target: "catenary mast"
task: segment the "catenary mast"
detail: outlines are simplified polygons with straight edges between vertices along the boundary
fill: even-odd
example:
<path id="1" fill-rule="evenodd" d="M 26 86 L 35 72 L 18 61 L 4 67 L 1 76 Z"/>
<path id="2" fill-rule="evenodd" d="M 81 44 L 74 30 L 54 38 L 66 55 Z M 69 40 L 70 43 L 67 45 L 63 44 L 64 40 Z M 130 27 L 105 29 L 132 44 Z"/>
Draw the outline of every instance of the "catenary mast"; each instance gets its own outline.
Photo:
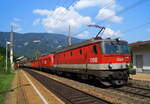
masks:
<path id="1" fill-rule="evenodd" d="M 10 59 L 11 69 L 15 69 L 14 68 L 13 55 L 13 26 L 11 26 L 10 39 L 10 44 L 11 42 L 10 47 Z"/>
<path id="2" fill-rule="evenodd" d="M 68 38 L 68 45 L 71 46 L 71 25 L 69 25 Z"/>

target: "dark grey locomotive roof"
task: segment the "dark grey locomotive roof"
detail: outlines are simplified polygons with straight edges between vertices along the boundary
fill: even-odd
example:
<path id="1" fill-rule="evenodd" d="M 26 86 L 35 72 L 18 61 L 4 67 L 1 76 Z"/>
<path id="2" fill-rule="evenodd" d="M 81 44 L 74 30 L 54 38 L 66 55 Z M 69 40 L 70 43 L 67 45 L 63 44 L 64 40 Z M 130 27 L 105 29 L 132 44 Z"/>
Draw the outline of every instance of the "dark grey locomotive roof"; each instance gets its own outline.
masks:
<path id="1" fill-rule="evenodd" d="M 56 51 L 53 53 L 58 53 L 67 51 L 73 49 L 81 47 L 87 45 L 94 43 L 105 41 L 117 41 L 114 39 L 90 39 L 92 40 L 87 40 L 73 45 L 67 47 Z M 122 41 L 122 40 L 121 39 L 121 41 Z"/>

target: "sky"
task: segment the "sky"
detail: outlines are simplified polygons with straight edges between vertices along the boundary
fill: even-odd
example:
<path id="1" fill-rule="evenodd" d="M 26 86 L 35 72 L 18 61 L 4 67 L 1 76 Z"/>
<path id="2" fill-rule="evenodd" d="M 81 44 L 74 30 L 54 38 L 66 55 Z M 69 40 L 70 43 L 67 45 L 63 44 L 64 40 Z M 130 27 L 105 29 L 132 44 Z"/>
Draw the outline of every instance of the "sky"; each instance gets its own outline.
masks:
<path id="1" fill-rule="evenodd" d="M 140 41 L 150 40 L 150 0 L 1 0 L 0 7 L 0 31 L 6 32 L 10 31 L 11 25 L 13 26 L 15 32 L 23 33 L 34 32 L 40 32 L 59 33 L 67 35 L 68 31 L 69 24 L 71 27 L 71 32 L 72 36 L 82 39 L 88 39 L 96 36 L 96 33 L 100 30 L 97 28 L 87 26 L 90 24 L 103 26 L 106 28 L 102 36 L 104 38 L 110 37 L 113 38 L 120 38 L 126 40 L 130 43 Z"/>

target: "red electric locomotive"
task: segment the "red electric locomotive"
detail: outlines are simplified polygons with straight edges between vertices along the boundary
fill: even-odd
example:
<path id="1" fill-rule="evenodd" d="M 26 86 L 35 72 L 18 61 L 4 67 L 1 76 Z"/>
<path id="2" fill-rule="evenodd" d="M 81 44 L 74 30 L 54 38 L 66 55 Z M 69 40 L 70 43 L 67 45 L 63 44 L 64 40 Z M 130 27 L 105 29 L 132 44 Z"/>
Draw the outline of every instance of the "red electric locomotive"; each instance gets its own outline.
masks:
<path id="1" fill-rule="evenodd" d="M 128 77 L 129 74 L 128 69 L 130 62 L 130 56 L 127 42 L 122 40 L 114 39 L 93 39 L 74 45 L 71 46 L 58 51 L 54 54 L 54 64 L 55 70 L 57 70 L 63 72 L 70 72 L 79 74 L 81 77 L 85 77 L 99 80 L 102 84 L 107 85 L 122 85 L 126 83 L 127 83 Z"/>
<path id="2" fill-rule="evenodd" d="M 105 27 L 97 26 L 99 25 L 94 25 L 95 26 L 93 27 L 101 28 L 100 32 L 97 34 L 96 38 L 82 42 L 83 43 L 76 44 L 66 48 L 62 49 L 58 51 L 54 54 L 54 65 L 55 69 L 60 71 L 61 72 L 71 72 L 76 74 L 81 77 L 91 79 L 95 79 L 99 81 L 101 83 L 108 86 L 111 85 L 123 85 L 127 83 L 129 74 L 128 69 L 130 62 L 131 62 L 130 55 L 128 47 L 128 43 L 125 41 L 117 39 L 109 39 L 111 38 L 105 39 L 103 39 L 97 35 L 104 31 Z M 93 26 L 93 25 L 89 25 L 90 27 Z"/>
<path id="3" fill-rule="evenodd" d="M 96 27 L 101 28 L 100 32 L 98 34 L 95 39 L 88 40 L 81 43 L 76 44 L 57 51 L 53 54 L 51 54 L 47 56 L 40 57 L 37 61 L 32 62 L 32 67 L 47 67 L 52 71 L 59 73 L 71 73 L 75 75 L 79 76 L 82 78 L 97 80 L 101 83 L 108 86 L 113 85 L 123 85 L 127 83 L 129 74 L 128 68 L 131 61 L 128 47 L 128 43 L 125 41 L 117 39 L 113 39 L 107 38 L 109 39 L 103 39 L 99 37 L 98 36 L 105 28 L 103 27 Z"/>

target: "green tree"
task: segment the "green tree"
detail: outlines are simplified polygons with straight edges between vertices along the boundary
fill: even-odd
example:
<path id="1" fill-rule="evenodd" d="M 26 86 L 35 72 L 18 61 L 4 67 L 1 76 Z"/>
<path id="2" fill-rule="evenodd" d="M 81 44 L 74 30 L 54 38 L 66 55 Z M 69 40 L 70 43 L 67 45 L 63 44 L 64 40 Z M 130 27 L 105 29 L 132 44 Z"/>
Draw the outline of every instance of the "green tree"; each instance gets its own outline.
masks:
<path id="1" fill-rule="evenodd" d="M 35 59 L 36 59 L 41 56 L 42 56 L 41 52 L 37 49 L 35 52 Z"/>

